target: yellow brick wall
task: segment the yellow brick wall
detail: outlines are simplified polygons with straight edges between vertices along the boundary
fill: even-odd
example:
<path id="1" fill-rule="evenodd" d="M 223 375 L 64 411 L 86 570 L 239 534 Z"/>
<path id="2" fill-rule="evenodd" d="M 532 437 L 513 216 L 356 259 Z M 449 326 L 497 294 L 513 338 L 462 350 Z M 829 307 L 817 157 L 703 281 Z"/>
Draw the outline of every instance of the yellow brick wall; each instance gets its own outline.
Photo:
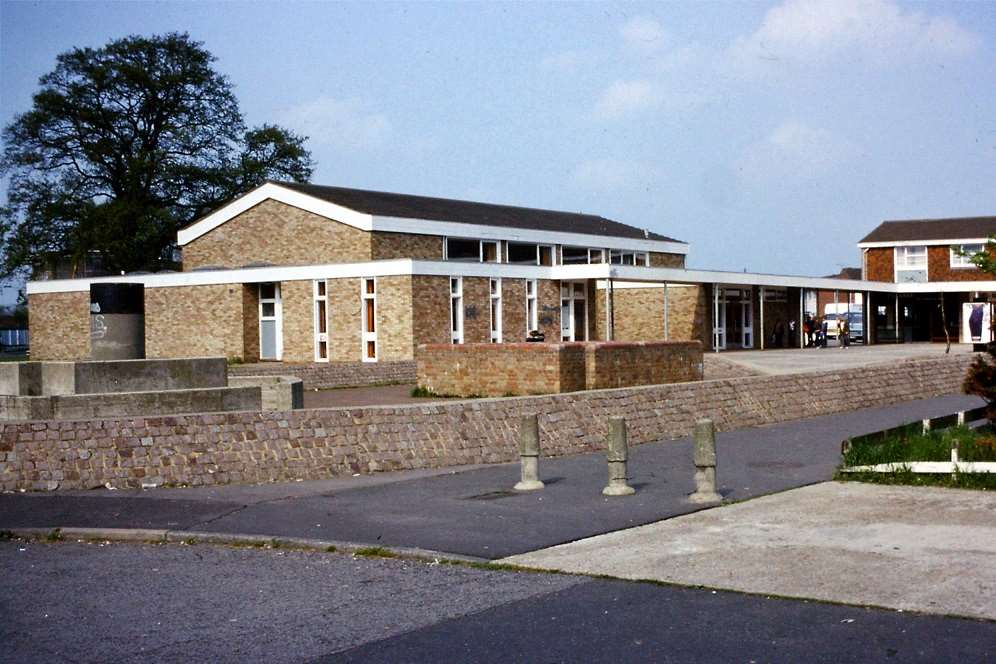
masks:
<path id="1" fill-rule="evenodd" d="M 244 348 L 243 361 L 248 362 L 255 362 L 259 361 L 260 347 L 258 309 L 258 286 L 254 284 L 243 284 L 242 288 L 243 300 L 243 328 Z"/>
<path id="2" fill-rule="evenodd" d="M 544 280 L 538 280 L 539 311 L 538 318 L 540 331 L 544 333 L 546 342 L 560 342 L 561 317 L 560 308 L 560 281 Z"/>
<path id="3" fill-rule="evenodd" d="M 201 266 L 215 265 L 238 267 L 257 262 L 266 262 L 278 265 L 294 265 L 368 261 L 371 256 L 371 233 L 349 226 L 277 201 L 266 200 L 237 216 L 183 247 L 183 268 L 188 271 Z"/>
<path id="4" fill-rule="evenodd" d="M 90 358 L 90 332 L 89 291 L 79 292 L 35 294 L 28 296 L 30 348 L 31 360 L 81 360 Z"/>
<path id="5" fill-rule="evenodd" d="M 451 342 L 450 331 L 450 313 L 449 278 L 442 276 L 412 276 L 413 305 L 413 339 L 414 345 L 430 343 L 447 343 Z"/>
<path id="6" fill-rule="evenodd" d="M 227 358 L 245 358 L 244 292 L 241 284 L 218 285 L 151 288 L 145 289 L 145 328 L 146 354 L 148 358 L 223 356 Z M 248 316 L 255 317 L 257 312 L 249 312 Z"/>
<path id="7" fill-rule="evenodd" d="M 290 362 L 314 362 L 314 321 L 313 280 L 305 281 L 285 281 L 280 284 L 282 314 L 283 360 Z"/>
<path id="8" fill-rule="evenodd" d="M 650 252 L 650 267 L 684 268 L 685 264 L 685 256 L 682 254 L 675 254 L 656 252 Z"/>
<path id="9" fill-rule="evenodd" d="M 327 304 L 329 315 L 329 352 L 331 361 L 362 361 L 361 346 L 361 321 L 360 280 L 356 278 L 329 279 L 327 293 Z"/>
<path id="10" fill-rule="evenodd" d="M 670 285 L 668 295 L 669 305 L 668 328 L 670 341 L 688 341 L 699 340 L 706 344 L 710 343 L 711 332 L 708 328 L 708 311 L 706 291 L 705 287 L 694 285 L 690 286 Z"/>
<path id="11" fill-rule="evenodd" d="M 406 258 L 432 260 L 443 260 L 443 242 L 444 238 L 436 236 L 409 234 L 405 233 L 392 233 L 374 232 L 372 236 L 372 260 Z"/>
<path id="12" fill-rule="evenodd" d="M 405 275 L 381 277 L 377 278 L 377 307 L 376 312 L 378 344 L 378 361 L 413 360 L 412 277 Z"/>

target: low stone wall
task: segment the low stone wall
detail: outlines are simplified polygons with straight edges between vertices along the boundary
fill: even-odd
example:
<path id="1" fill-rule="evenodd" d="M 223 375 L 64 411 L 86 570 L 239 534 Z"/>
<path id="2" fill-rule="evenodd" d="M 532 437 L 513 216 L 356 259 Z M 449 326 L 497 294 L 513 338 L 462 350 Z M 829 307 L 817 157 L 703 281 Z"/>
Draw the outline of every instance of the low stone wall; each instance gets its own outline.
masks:
<path id="1" fill-rule="evenodd" d="M 264 408 L 260 387 L 256 386 L 171 390 L 163 390 L 151 392 L 121 392 L 102 394 L 74 394 L 33 397 L 0 396 L 0 421 L 28 419 L 72 420 L 86 418 L 120 417 L 151 414 L 202 413 L 209 412 L 254 410 Z"/>
<path id="2" fill-rule="evenodd" d="M 561 393 L 583 390 L 672 383 L 701 380 L 703 376 L 701 342 L 620 342 L 424 344 L 416 348 L 418 386 L 440 395 L 481 396 L 533 395 Z"/>
<path id="3" fill-rule="evenodd" d="M 230 365 L 229 376 L 253 376 L 276 375 L 294 376 L 303 380 L 305 389 L 324 389 L 402 383 L 414 383 L 416 379 L 416 366 L 414 361 L 366 362 L 299 363 L 270 362 Z"/>
<path id="4" fill-rule="evenodd" d="M 225 358 L 150 359 L 103 361 L 33 361 L 0 364 L 0 394 L 19 396 L 37 396 L 112 393 L 211 388 L 218 388 L 227 386 L 227 366 Z"/>
<path id="5" fill-rule="evenodd" d="M 230 376 L 228 380 L 231 387 L 259 386 L 261 390 L 262 402 L 262 410 L 281 411 L 304 408 L 303 381 L 299 378 L 288 376 Z"/>
<path id="6" fill-rule="evenodd" d="M 505 462 L 515 459 L 518 418 L 525 413 L 539 413 L 543 455 L 559 455 L 602 450 L 609 415 L 626 416 L 631 444 L 688 436 L 697 418 L 712 417 L 721 431 L 956 393 L 974 356 L 967 354 L 837 371 L 695 382 L 532 397 L 364 408 L 228 413 L 66 421 L 42 421 L 0 424 L 0 490 L 89 488 L 105 485 L 124 487 L 168 483 L 194 485 L 320 479 L 359 472 L 442 467 L 461 464 Z"/>

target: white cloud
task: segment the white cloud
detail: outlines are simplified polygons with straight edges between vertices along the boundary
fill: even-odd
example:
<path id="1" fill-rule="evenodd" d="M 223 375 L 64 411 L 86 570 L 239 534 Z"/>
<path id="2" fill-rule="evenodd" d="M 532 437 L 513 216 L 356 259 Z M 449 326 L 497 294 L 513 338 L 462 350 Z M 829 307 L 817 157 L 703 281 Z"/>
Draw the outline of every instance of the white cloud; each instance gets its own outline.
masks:
<path id="1" fill-rule="evenodd" d="M 665 44 L 668 34 L 657 20 L 647 17 L 634 17 L 628 21 L 621 27 L 620 32 L 627 45 L 641 51 L 652 51 L 662 48 Z"/>
<path id="2" fill-rule="evenodd" d="M 612 118 L 655 106 L 660 102 L 660 92 L 654 84 L 647 80 L 632 80 L 628 81 L 615 81 L 603 92 L 595 106 L 595 115 L 601 118 Z"/>
<path id="3" fill-rule="evenodd" d="M 749 146 L 744 152 L 737 164 L 738 173 L 741 181 L 755 183 L 792 180 L 797 181 L 819 176 L 849 161 L 858 155 L 859 150 L 854 144 L 824 128 L 815 128 L 799 121 L 791 120 L 781 124 L 763 139 Z"/>
<path id="4" fill-rule="evenodd" d="M 923 53 L 939 56 L 964 56 L 976 50 L 980 44 L 980 38 L 950 17 L 928 15 L 920 11 L 905 11 L 890 0 L 788 0 L 767 12 L 759 29 L 751 35 L 737 39 L 731 46 L 731 53 L 736 61 L 748 67 L 774 63 L 785 64 L 819 63 L 844 55 L 884 65 Z"/>
<path id="5" fill-rule="evenodd" d="M 309 143 L 347 151 L 354 151 L 383 147 L 388 141 L 392 132 L 391 124 L 386 114 L 370 110 L 368 103 L 358 98 L 337 99 L 327 96 L 323 96 L 289 108 L 278 114 L 279 123 L 309 137 Z"/>

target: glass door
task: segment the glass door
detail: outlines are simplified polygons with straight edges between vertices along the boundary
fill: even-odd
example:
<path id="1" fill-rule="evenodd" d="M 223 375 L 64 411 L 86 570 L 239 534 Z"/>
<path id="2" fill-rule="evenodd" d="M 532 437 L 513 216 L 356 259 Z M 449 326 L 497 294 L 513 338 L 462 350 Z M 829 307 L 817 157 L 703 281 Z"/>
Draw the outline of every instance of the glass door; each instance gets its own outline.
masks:
<path id="1" fill-rule="evenodd" d="M 282 360 L 281 309 L 280 288 L 278 283 L 261 283 L 259 287 L 259 320 L 260 360 Z"/>
<path id="2" fill-rule="evenodd" d="M 582 281 L 574 282 L 561 282 L 561 333 L 562 341 L 587 341 L 587 333 L 586 283 Z"/>
<path id="3" fill-rule="evenodd" d="M 753 348 L 753 320 L 752 301 L 748 299 L 742 302 L 741 314 L 742 342 L 742 348 L 746 349 Z"/>

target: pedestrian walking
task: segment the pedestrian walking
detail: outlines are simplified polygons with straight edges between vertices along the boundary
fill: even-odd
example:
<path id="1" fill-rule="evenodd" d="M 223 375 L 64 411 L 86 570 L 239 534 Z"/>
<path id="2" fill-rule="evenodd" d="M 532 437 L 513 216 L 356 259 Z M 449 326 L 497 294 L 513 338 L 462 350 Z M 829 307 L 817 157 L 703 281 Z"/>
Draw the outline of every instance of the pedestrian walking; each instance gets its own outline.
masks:
<path id="1" fill-rule="evenodd" d="M 838 331 L 841 347 L 845 349 L 849 347 L 849 334 L 850 330 L 848 316 L 845 314 L 839 324 Z"/>

